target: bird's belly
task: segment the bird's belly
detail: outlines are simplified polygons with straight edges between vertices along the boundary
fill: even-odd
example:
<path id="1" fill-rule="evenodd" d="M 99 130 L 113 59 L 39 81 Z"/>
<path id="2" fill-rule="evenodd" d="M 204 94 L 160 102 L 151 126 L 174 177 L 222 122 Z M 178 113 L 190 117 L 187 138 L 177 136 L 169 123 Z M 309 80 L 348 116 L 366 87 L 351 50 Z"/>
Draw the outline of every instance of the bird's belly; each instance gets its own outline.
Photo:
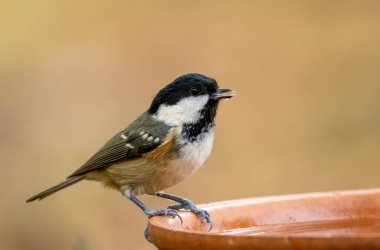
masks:
<path id="1" fill-rule="evenodd" d="M 152 153 L 140 158 L 119 163 L 110 166 L 99 172 L 94 172 L 86 179 L 90 179 L 102 181 L 105 185 L 119 189 L 130 188 L 136 195 L 143 194 L 149 194 L 169 188 L 175 185 L 191 175 L 201 166 L 211 153 L 214 135 L 213 130 L 200 139 L 192 142 L 182 141 L 177 141 L 178 151 L 173 154 L 173 151 L 169 150 L 170 154 L 159 154 L 158 158 L 156 153 Z"/>
<path id="2" fill-rule="evenodd" d="M 213 143 L 214 134 L 213 130 L 207 134 L 200 140 L 189 143 L 184 143 L 179 149 L 178 153 L 170 160 L 165 163 L 167 164 L 160 164 L 160 166 L 157 166 L 157 171 L 155 175 L 151 177 L 148 183 L 140 186 L 140 188 L 135 188 L 136 193 L 153 193 L 159 191 L 169 188 L 177 184 L 185 179 L 195 173 L 208 157 L 210 155 Z"/>
<path id="3" fill-rule="evenodd" d="M 191 142 L 179 142 L 181 145 L 178 154 L 174 159 L 170 161 L 169 166 L 165 170 L 159 177 L 160 179 L 167 180 L 165 184 L 156 191 L 168 188 L 182 181 L 196 172 L 199 168 L 210 155 L 213 143 L 214 133 L 213 128 L 209 133 L 205 134 L 201 139 Z"/>
<path id="4" fill-rule="evenodd" d="M 186 179 L 186 178 L 190 176 L 198 170 L 201 165 L 194 162 L 188 162 L 181 159 L 176 159 L 169 162 L 168 166 L 162 167 L 161 171 L 153 178 L 152 182 L 152 186 L 154 186 L 152 191 L 154 192 L 166 189 L 171 187 Z"/>
<path id="5" fill-rule="evenodd" d="M 151 194 L 158 191 L 164 190 L 173 186 L 177 184 L 185 179 L 195 172 L 200 166 L 193 165 L 189 165 L 189 164 L 180 160 L 172 160 L 169 164 L 165 166 L 161 166 L 160 169 L 148 182 L 134 188 L 135 193 L 146 193 Z"/>

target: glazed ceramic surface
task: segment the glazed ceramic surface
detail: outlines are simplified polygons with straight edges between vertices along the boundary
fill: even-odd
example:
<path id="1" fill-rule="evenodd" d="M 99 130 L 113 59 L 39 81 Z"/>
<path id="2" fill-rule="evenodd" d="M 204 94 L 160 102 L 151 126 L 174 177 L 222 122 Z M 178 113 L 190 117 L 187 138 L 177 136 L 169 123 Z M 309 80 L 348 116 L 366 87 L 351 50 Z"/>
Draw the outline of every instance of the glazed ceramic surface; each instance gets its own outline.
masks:
<path id="1" fill-rule="evenodd" d="M 152 243 L 162 250 L 179 249 L 263 249 L 271 250 L 302 249 L 361 249 L 365 250 L 380 249 L 380 189 L 348 191 L 267 197 L 218 202 L 200 206 L 210 213 L 213 224 L 212 230 L 208 231 L 209 225 L 200 222 L 196 216 L 187 211 L 179 212 L 183 220 L 182 226 L 178 218 L 174 219 L 165 217 L 154 217 L 150 219 L 148 227 Z"/>

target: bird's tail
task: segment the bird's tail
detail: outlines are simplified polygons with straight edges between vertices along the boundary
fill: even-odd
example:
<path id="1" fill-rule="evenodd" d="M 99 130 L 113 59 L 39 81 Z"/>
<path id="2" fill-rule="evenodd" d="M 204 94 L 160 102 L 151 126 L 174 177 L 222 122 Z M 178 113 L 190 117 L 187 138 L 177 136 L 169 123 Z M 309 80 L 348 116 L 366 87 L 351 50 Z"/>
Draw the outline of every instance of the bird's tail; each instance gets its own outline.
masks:
<path id="1" fill-rule="evenodd" d="M 26 199 L 26 203 L 31 202 L 35 200 L 41 200 L 50 195 L 60 190 L 76 183 L 80 181 L 84 178 L 84 175 L 78 175 L 80 176 L 76 176 L 70 177 L 66 179 L 62 182 L 52 187 L 33 196 L 27 200 Z"/>

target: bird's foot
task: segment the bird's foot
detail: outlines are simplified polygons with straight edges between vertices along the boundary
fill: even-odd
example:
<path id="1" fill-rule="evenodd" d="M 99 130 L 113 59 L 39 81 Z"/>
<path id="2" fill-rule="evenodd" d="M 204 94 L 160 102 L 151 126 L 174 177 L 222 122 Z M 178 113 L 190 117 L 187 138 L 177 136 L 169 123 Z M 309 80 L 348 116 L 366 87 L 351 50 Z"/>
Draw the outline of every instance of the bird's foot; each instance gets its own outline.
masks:
<path id="1" fill-rule="evenodd" d="M 147 209 L 144 211 L 145 213 L 149 218 L 155 216 L 169 216 L 173 218 L 179 217 L 182 226 L 183 221 L 181 217 L 176 210 L 168 207 L 168 208 L 156 210 Z"/>
<path id="2" fill-rule="evenodd" d="M 198 208 L 193 202 L 188 199 L 182 199 L 184 200 L 180 203 L 182 204 L 168 206 L 168 209 L 177 210 L 184 209 L 189 210 L 195 214 L 199 217 L 200 217 L 201 221 L 205 221 L 206 223 L 210 225 L 209 230 L 210 231 L 211 230 L 213 225 L 212 224 L 211 219 L 209 213 L 205 210 Z"/>
<path id="3" fill-rule="evenodd" d="M 164 209 L 154 210 L 148 209 L 144 210 L 145 214 L 150 218 L 154 216 L 169 216 L 173 218 L 179 217 L 178 218 L 180 219 L 181 223 L 182 226 L 183 222 L 182 218 L 175 209 L 167 208 Z M 144 236 L 147 241 L 151 242 L 150 239 L 149 231 L 147 226 L 146 229 L 144 231 Z"/>

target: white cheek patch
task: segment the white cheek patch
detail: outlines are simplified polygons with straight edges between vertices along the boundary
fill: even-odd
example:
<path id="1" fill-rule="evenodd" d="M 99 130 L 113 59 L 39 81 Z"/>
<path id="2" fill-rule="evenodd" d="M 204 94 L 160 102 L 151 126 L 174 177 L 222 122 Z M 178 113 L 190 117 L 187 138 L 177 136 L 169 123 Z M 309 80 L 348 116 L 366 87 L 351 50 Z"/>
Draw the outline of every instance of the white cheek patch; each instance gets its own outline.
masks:
<path id="1" fill-rule="evenodd" d="M 202 95 L 200 96 L 195 96 L 187 97 L 177 103 L 173 105 L 161 105 L 158 110 L 154 117 L 154 118 L 167 124 L 179 126 L 185 123 L 194 123 L 198 121 L 200 117 L 200 112 L 205 106 L 209 99 L 209 95 Z"/>

